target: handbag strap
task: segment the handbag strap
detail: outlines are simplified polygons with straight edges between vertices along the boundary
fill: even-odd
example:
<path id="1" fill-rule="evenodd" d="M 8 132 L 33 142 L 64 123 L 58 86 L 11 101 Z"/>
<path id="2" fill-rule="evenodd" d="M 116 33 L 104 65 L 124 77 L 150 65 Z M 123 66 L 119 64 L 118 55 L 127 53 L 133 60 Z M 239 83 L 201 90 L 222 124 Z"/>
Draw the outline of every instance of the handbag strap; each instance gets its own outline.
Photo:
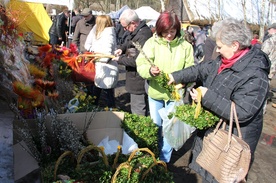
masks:
<path id="1" fill-rule="evenodd" d="M 239 138 L 243 139 L 242 138 L 242 135 L 240 127 L 238 118 L 236 110 L 236 107 L 234 102 L 232 102 L 233 108 L 233 114 L 235 118 L 236 126 L 238 133 Z"/>
<path id="2" fill-rule="evenodd" d="M 240 127 L 236 111 L 235 103 L 233 102 L 231 103 L 230 118 L 229 123 L 228 138 L 228 142 L 226 148 L 225 146 L 225 151 L 229 151 L 228 150 L 230 146 L 232 134 L 233 124 L 233 118 L 235 118 L 236 127 L 238 132 L 238 136 L 241 140 L 242 138 L 242 136 Z"/>

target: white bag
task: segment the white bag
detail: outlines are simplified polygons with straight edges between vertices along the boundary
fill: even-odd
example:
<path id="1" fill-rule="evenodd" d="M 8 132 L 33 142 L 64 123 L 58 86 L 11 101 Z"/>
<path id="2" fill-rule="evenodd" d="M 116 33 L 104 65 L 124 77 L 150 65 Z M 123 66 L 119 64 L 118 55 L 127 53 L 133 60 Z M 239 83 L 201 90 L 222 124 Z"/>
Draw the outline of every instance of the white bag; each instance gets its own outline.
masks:
<path id="1" fill-rule="evenodd" d="M 105 154 L 109 155 L 114 154 L 117 152 L 117 149 L 120 144 L 117 140 L 111 140 L 110 141 L 109 136 L 107 136 L 97 145 L 99 146 L 103 146 Z M 124 131 L 122 142 L 122 154 L 126 154 L 125 155 L 129 154 L 133 151 L 137 149 L 138 149 L 138 144 Z"/>
<path id="2" fill-rule="evenodd" d="M 100 88 L 104 89 L 108 89 L 116 87 L 119 77 L 119 72 L 118 63 L 115 61 L 110 60 L 110 61 L 106 63 L 100 62 L 96 62 L 95 65 L 96 73 L 94 81 L 95 85 Z"/>
<path id="3" fill-rule="evenodd" d="M 138 144 L 124 131 L 123 139 L 122 150 L 122 154 L 126 154 L 126 155 L 131 153 L 135 150 L 138 149 Z"/>
<path id="4" fill-rule="evenodd" d="M 183 100 L 181 99 L 178 101 L 176 101 L 171 105 L 165 108 L 163 108 L 158 111 L 163 121 L 162 128 L 163 126 L 163 135 L 166 139 L 168 143 L 172 148 L 176 150 L 176 151 L 180 149 L 184 144 L 191 136 L 191 135 L 196 128 L 189 125 L 182 121 L 178 120 L 178 118 L 174 116 L 170 119 L 169 120 L 168 116 L 171 112 L 175 112 L 175 107 L 181 105 L 183 105 Z"/>

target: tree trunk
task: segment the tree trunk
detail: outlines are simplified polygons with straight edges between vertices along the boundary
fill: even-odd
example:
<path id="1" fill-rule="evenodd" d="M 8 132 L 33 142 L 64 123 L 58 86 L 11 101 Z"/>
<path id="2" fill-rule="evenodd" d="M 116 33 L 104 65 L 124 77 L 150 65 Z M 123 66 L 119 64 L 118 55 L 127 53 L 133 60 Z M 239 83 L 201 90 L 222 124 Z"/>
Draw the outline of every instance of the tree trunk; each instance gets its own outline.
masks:
<path id="1" fill-rule="evenodd" d="M 265 7 L 266 0 L 262 0 L 261 8 L 260 19 L 260 40 L 262 40 L 264 36 L 264 25 L 265 27 L 264 23 Z"/>
<path id="2" fill-rule="evenodd" d="M 247 22 L 246 9 L 246 0 L 241 0 L 241 2 L 243 9 L 244 19 L 244 23 L 246 26 Z"/>
<path id="3" fill-rule="evenodd" d="M 211 6 L 211 0 L 208 0 L 208 7 L 210 19 L 209 20 L 209 24 L 211 24 L 211 20 L 212 22 L 211 18 L 212 20 L 211 16 L 212 18 Z"/>
<path id="4" fill-rule="evenodd" d="M 118 11 L 121 7 L 121 0 L 116 0 L 115 9 L 115 11 Z"/>
<path id="5" fill-rule="evenodd" d="M 136 0 L 135 5 L 135 9 L 139 8 L 140 6 L 140 0 Z"/>

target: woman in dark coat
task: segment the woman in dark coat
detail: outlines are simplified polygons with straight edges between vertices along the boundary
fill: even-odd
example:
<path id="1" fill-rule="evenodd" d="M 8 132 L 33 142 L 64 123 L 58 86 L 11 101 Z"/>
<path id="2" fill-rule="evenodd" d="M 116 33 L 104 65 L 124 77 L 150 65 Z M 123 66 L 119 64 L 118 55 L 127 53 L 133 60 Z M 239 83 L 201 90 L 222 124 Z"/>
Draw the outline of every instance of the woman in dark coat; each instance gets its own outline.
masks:
<path id="1" fill-rule="evenodd" d="M 202 103 L 203 107 L 213 112 L 218 116 L 227 120 L 230 118 L 230 108 L 232 100 L 236 105 L 236 107 L 243 138 L 249 145 L 251 150 L 252 158 L 251 165 L 254 159 L 254 152 L 261 134 L 263 123 L 263 107 L 266 101 L 267 95 L 269 88 L 268 74 L 270 69 L 270 62 L 267 56 L 259 49 L 250 46 L 252 37 L 251 30 L 241 22 L 234 19 L 230 18 L 215 23 L 212 29 L 212 36 L 215 38 L 217 47 L 216 51 L 221 54 L 214 60 L 206 61 L 192 67 L 179 71 L 171 73 L 169 84 L 174 83 L 181 83 L 185 84 L 199 80 L 204 84 L 200 88 L 202 92 Z M 198 131 L 195 140 L 192 152 L 190 167 L 200 174 L 205 182 L 217 182 L 211 175 L 196 163 L 196 159 L 202 148 L 202 141 L 206 131 Z M 196 100 L 197 95 L 197 91 L 194 89 L 190 92 L 192 99 Z M 233 133 L 237 134 L 235 128 Z"/>

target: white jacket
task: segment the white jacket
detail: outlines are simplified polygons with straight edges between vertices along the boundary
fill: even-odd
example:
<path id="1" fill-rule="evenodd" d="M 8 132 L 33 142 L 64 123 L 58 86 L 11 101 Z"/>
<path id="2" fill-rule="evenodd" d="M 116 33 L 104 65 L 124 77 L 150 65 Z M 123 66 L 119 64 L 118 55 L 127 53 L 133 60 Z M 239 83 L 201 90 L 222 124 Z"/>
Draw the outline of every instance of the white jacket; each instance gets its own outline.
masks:
<path id="1" fill-rule="evenodd" d="M 106 27 L 97 39 L 95 34 L 96 30 L 96 26 L 98 25 L 95 25 L 89 34 L 84 45 L 85 49 L 91 52 L 101 53 L 110 55 L 113 54 L 116 48 L 116 35 L 114 27 Z M 95 62 L 96 73 L 94 82 L 96 86 L 103 89 L 107 89 L 114 88 L 116 85 L 118 81 L 119 72 L 118 65 L 116 61 L 113 61 L 107 58 L 102 58 Z"/>

